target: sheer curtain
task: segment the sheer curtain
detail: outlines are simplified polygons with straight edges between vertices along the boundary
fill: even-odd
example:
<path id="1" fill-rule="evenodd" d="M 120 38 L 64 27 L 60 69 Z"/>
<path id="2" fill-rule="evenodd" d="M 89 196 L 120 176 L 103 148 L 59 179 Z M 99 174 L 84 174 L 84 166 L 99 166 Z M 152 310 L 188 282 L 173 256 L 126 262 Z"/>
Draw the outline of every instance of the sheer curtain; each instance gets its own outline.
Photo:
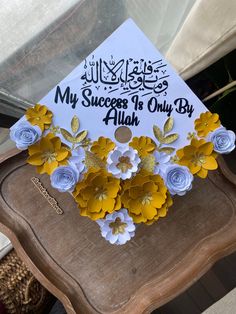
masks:
<path id="1" fill-rule="evenodd" d="M 157 47 L 167 58 L 178 72 L 186 79 L 205 68 L 231 50 L 235 49 L 236 19 L 236 1 L 228 0 L 114 0 L 27 0 L 2 0 L 0 8 L 0 36 L 1 40 L 0 59 L 0 111 L 17 117 L 23 114 L 23 109 L 27 107 L 28 103 L 17 103 L 9 105 L 7 101 L 1 102 L 1 89 L 5 92 L 34 103 L 40 99 L 54 86 L 61 80 L 118 27 L 123 22 L 130 16 Z"/>

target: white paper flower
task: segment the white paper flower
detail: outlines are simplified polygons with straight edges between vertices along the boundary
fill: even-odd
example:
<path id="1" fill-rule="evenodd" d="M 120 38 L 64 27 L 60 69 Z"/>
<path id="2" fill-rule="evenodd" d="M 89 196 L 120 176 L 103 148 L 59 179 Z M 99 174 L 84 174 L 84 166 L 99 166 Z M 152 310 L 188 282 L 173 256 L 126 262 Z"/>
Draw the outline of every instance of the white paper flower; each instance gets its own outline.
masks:
<path id="1" fill-rule="evenodd" d="M 29 146 L 37 142 L 40 138 L 42 134 L 41 130 L 38 126 L 34 126 L 29 123 L 26 119 L 21 119 L 24 121 L 19 121 L 19 123 L 16 123 L 10 130 L 10 136 L 11 140 L 15 142 L 18 149 L 23 150 L 27 149 Z"/>
<path id="2" fill-rule="evenodd" d="M 112 244 L 120 245 L 124 244 L 128 241 L 134 236 L 135 232 L 135 226 L 133 222 L 133 220 L 128 214 L 128 213 L 127 209 L 123 208 L 118 211 L 116 211 L 111 214 L 106 215 L 105 219 L 101 219 L 97 220 L 98 225 L 99 224 L 102 236 L 108 241 Z"/>
<path id="3" fill-rule="evenodd" d="M 163 178 L 165 182 L 166 186 L 171 194 L 173 195 L 177 194 L 181 196 L 186 194 L 187 191 L 191 190 L 192 186 L 193 176 L 187 167 L 183 166 L 175 165 L 170 165 L 165 169 L 165 173 L 163 174 Z"/>
<path id="4" fill-rule="evenodd" d="M 78 148 L 72 151 L 72 155 L 69 160 L 69 164 L 76 168 L 79 173 L 81 173 L 85 171 L 86 170 L 85 163 L 85 152 L 83 148 L 81 147 Z"/>
<path id="5" fill-rule="evenodd" d="M 138 166 L 141 161 L 138 155 L 138 152 L 131 147 L 127 146 L 125 147 L 117 147 L 108 154 L 107 161 L 107 168 L 108 172 L 112 173 L 115 177 L 120 178 L 123 180 L 130 178 L 131 178 L 132 174 L 136 173 L 138 170 Z"/>
<path id="6" fill-rule="evenodd" d="M 162 152 L 154 151 L 153 155 L 155 158 L 155 164 L 153 173 L 156 174 L 161 174 L 159 173 L 164 172 L 165 168 L 170 161 L 170 155 L 167 154 Z"/>
<path id="7" fill-rule="evenodd" d="M 214 145 L 214 151 L 221 154 L 227 154 L 234 150 L 235 146 L 235 134 L 234 132 L 230 130 L 227 130 L 223 127 L 221 127 L 209 133 L 207 140 L 212 142 Z"/>
<path id="8" fill-rule="evenodd" d="M 52 173 L 50 177 L 51 181 L 51 185 L 55 188 L 61 192 L 68 192 L 66 191 L 72 192 L 76 183 L 78 182 L 80 173 L 75 168 L 70 165 L 68 166 L 61 166 L 55 169 L 53 173 Z"/>

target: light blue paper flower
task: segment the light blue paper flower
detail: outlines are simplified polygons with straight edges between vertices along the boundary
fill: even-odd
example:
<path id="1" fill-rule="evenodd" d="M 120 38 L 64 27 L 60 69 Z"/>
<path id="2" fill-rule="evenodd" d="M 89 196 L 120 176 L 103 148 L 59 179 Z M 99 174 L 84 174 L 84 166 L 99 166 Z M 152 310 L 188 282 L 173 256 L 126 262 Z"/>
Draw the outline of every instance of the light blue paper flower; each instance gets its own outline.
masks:
<path id="1" fill-rule="evenodd" d="M 181 196 L 186 194 L 186 192 L 190 190 L 192 187 L 193 176 L 187 167 L 183 166 L 175 165 L 169 165 L 165 170 L 165 172 L 163 176 L 166 186 L 171 194 L 174 195 L 176 194 Z"/>
<path id="2" fill-rule="evenodd" d="M 212 132 L 210 132 L 207 139 L 213 143 L 214 145 L 214 151 L 220 154 L 227 154 L 234 150 L 235 146 L 235 134 L 234 132 L 230 130 L 226 130 L 224 127 L 220 127 Z"/>
<path id="3" fill-rule="evenodd" d="M 79 173 L 76 169 L 69 165 L 70 166 L 61 166 L 55 169 L 51 176 L 50 175 L 51 183 L 52 187 L 53 187 L 61 192 L 73 192 L 75 186 L 79 179 Z"/>
<path id="4" fill-rule="evenodd" d="M 27 149 L 29 146 L 37 142 L 40 138 L 42 134 L 42 133 L 41 129 L 37 126 L 33 126 L 27 121 L 23 119 L 22 119 L 15 125 L 10 129 L 10 136 L 11 140 L 15 142 L 18 149 L 23 150 Z"/>

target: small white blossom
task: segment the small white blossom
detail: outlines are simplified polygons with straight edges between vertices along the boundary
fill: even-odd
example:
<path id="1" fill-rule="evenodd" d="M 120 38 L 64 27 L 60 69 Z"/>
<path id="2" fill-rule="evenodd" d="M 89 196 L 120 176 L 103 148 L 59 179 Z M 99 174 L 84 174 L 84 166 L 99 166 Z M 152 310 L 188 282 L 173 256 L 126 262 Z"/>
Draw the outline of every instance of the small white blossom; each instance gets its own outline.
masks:
<path id="1" fill-rule="evenodd" d="M 99 224 L 102 236 L 108 241 L 112 244 L 120 245 L 124 244 L 132 238 L 135 234 L 135 226 L 133 222 L 133 220 L 128 214 L 128 213 L 127 209 L 123 208 L 118 211 L 116 211 L 111 214 L 106 215 L 105 219 L 101 219 L 97 220 L 98 225 Z"/>
<path id="2" fill-rule="evenodd" d="M 131 178 L 132 175 L 138 171 L 138 166 L 141 161 L 138 155 L 138 152 L 131 147 L 127 146 L 125 147 L 117 147 L 108 154 L 107 163 L 107 168 L 108 172 L 112 173 L 115 177 L 120 178 L 123 180 Z"/>
<path id="3" fill-rule="evenodd" d="M 175 165 L 169 165 L 165 170 L 164 175 L 163 173 L 163 178 L 165 182 L 166 186 L 171 194 L 173 195 L 177 194 L 181 196 L 186 194 L 187 191 L 191 190 L 192 186 L 193 176 L 187 167 L 183 166 Z"/>
<path id="4" fill-rule="evenodd" d="M 70 165 L 68 166 L 60 166 L 54 170 L 50 177 L 52 187 L 53 187 L 60 191 L 61 192 L 73 192 L 73 190 L 75 186 L 79 179 L 79 173 L 75 168 Z"/>
<path id="5" fill-rule="evenodd" d="M 72 155 L 69 160 L 69 164 L 75 167 L 80 174 L 86 170 L 85 163 L 85 152 L 83 148 L 81 147 L 78 148 L 72 151 Z"/>
<path id="6" fill-rule="evenodd" d="M 166 166 L 167 166 L 170 161 L 171 156 L 163 152 L 154 151 L 153 154 L 153 155 L 155 158 L 155 164 L 153 173 L 155 174 L 159 174 L 164 171 Z"/>
<path id="7" fill-rule="evenodd" d="M 30 145 L 32 145 L 37 142 L 40 138 L 42 134 L 41 130 L 38 126 L 34 126 L 28 122 L 25 118 L 23 118 L 13 126 L 10 130 L 10 136 L 11 140 L 15 142 L 18 149 L 23 150 L 27 149 Z"/>
<path id="8" fill-rule="evenodd" d="M 220 154 L 227 154 L 234 150 L 235 146 L 235 134 L 234 132 L 230 130 L 226 130 L 224 127 L 220 127 L 212 132 L 210 132 L 207 138 L 207 140 L 213 143 L 214 147 L 214 151 Z"/>

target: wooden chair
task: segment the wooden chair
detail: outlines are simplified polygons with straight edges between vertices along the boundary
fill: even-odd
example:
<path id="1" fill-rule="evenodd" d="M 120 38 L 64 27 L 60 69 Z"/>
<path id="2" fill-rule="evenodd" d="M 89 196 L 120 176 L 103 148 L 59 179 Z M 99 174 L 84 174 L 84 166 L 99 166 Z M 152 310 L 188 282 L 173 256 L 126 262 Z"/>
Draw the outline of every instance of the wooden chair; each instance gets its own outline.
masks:
<path id="1" fill-rule="evenodd" d="M 208 270 L 216 260 L 234 251 L 236 247 L 236 220 L 235 213 L 236 195 L 235 188 L 236 180 L 222 159 L 219 158 L 220 167 L 218 171 L 211 172 L 206 180 L 196 179 L 192 190 L 185 197 L 175 197 L 174 204 L 170 209 L 166 218 L 161 219 L 151 226 L 142 225 L 138 226 L 135 238 L 123 246 L 112 246 L 101 237 L 98 226 L 93 222 L 79 215 L 79 211 L 73 199 L 69 193 L 60 193 L 51 187 L 49 177 L 45 175 L 37 175 L 34 168 L 26 163 L 26 153 L 21 153 L 6 160 L 0 164 L 0 180 L 1 184 L 0 195 L 0 228 L 10 239 L 18 254 L 39 281 L 50 291 L 62 301 L 68 313 L 149 313 L 156 308 L 169 301 L 187 288 Z M 60 216 L 42 195 L 32 182 L 32 177 L 37 177 L 50 196 L 56 199 L 64 213 Z"/>

